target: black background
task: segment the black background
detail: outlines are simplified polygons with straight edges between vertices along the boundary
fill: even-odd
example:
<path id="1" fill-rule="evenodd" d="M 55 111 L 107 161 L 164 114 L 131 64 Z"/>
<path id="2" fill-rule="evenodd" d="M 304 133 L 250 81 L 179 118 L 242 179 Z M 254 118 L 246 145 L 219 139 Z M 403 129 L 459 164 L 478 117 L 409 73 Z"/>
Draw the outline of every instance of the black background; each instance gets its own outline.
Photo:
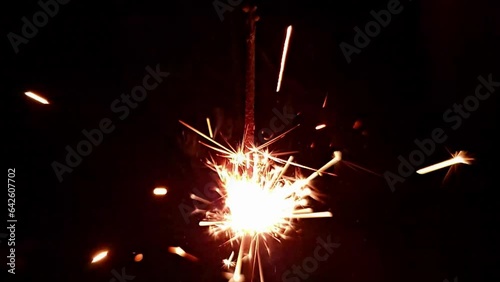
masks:
<path id="1" fill-rule="evenodd" d="M 239 5 L 220 20 L 211 1 L 70 1 L 26 44 L 21 44 L 16 55 L 7 37 L 8 32 L 21 33 L 23 15 L 30 19 L 40 8 L 36 1 L 2 2 L 1 103 L 6 114 L 2 122 L 4 167 L 16 169 L 16 275 L 7 278 L 28 281 L 111 281 L 113 269 L 135 276 L 134 281 L 223 281 L 221 262 L 232 250 L 218 247 L 223 241 L 211 239 L 193 216 L 187 224 L 179 210 L 179 203 L 191 204 L 188 197 L 195 187 L 202 191 L 209 179 L 199 160 L 207 156 L 205 150 L 185 144 L 181 119 L 206 132 L 205 117 L 223 120 L 222 132 L 231 133 L 230 140 L 233 145 L 240 141 L 244 100 L 245 16 Z M 341 164 L 334 171 L 339 176 L 318 178 L 314 184 L 326 197 L 316 208 L 333 211 L 333 218 L 300 221 L 301 233 L 280 244 L 273 244 L 273 254 L 265 261 L 266 281 L 280 281 L 283 272 L 312 254 L 317 236 L 342 244 L 310 277 L 308 281 L 453 281 L 498 281 L 497 217 L 495 187 L 496 112 L 499 88 L 455 131 L 441 117 L 446 110 L 474 93 L 480 75 L 499 81 L 500 22 L 497 1 L 402 1 L 403 12 L 392 16 L 391 22 L 348 64 L 338 45 L 342 42 L 353 44 L 355 26 L 362 28 L 373 19 L 369 11 L 386 9 L 388 1 L 350 1 L 258 1 L 256 52 L 256 129 L 267 127 L 275 109 L 285 106 L 300 114 L 300 127 L 272 147 L 281 150 L 298 150 L 297 161 L 316 168 L 328 161 L 333 148 L 342 150 L 346 160 L 374 171 L 379 177 Z M 382 176 L 386 171 L 397 172 L 399 154 L 406 158 L 416 147 L 412 140 L 429 138 L 433 129 L 441 127 L 449 138 L 424 160 L 427 165 L 449 158 L 452 151 L 467 150 L 478 159 L 472 166 L 457 166 L 445 180 L 446 170 L 411 176 L 391 190 Z M 97 128 L 101 118 L 111 118 L 116 128 L 60 183 L 51 166 L 53 161 L 64 163 L 67 145 L 74 148 L 84 137 L 80 131 Z M 157 66 L 170 74 L 123 122 L 110 108 L 111 102 L 141 83 L 147 66 Z M 294 26 L 281 92 L 275 92 L 286 26 Z M 180 246 L 200 259 L 196 264 L 167 252 L 168 246 Z M 52 102 L 49 106 L 36 103 L 22 94 L 32 89 Z M 104 248 L 111 250 L 107 259 L 100 264 L 89 264 L 93 254 Z M 159 184 L 170 188 L 166 197 L 156 199 L 150 191 Z M 3 263 L 9 251 L 4 238 L 0 244 Z M 133 262 L 134 252 L 145 254 L 142 263 Z M 316 132 L 314 125 L 324 122 L 329 126 Z M 362 120 L 362 128 L 353 130 L 355 120 Z M 327 108 L 320 108 L 328 92 Z"/>

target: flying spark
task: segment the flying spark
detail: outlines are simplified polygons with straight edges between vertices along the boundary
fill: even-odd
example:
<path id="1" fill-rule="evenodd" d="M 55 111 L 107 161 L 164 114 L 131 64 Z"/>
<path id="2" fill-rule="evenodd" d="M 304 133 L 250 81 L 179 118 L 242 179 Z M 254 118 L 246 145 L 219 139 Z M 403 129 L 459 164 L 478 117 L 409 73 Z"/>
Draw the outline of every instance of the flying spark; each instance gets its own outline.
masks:
<path id="1" fill-rule="evenodd" d="M 167 193 L 167 189 L 163 187 L 158 187 L 153 190 L 154 195 L 161 196 L 166 195 Z"/>
<path id="2" fill-rule="evenodd" d="M 329 162 L 319 169 L 310 169 L 315 171 L 306 178 L 287 174 L 287 170 L 291 165 L 304 168 L 306 167 L 293 162 L 293 156 L 289 156 L 287 160 L 279 158 L 279 154 L 273 154 L 266 149 L 266 144 L 259 147 L 233 149 L 227 148 L 183 122 L 179 121 L 184 125 L 208 140 L 216 146 L 206 145 L 219 153 L 223 160 L 220 164 L 212 160 L 208 161 L 209 167 L 218 174 L 218 186 L 215 190 L 221 197 L 221 201 L 211 202 L 195 195 L 191 195 L 192 199 L 208 204 L 210 208 L 204 211 L 205 217 L 198 225 L 209 227 L 209 232 L 212 236 L 228 238 L 228 243 L 239 242 L 239 249 L 232 278 L 233 281 L 243 281 L 242 269 L 244 261 L 253 261 L 253 265 L 258 264 L 259 272 L 262 276 L 260 249 L 264 248 L 270 254 L 269 242 L 268 238 L 272 238 L 279 242 L 287 238 L 289 233 L 293 231 L 298 219 L 311 218 L 332 217 L 331 212 L 314 212 L 309 204 L 311 199 L 317 199 L 318 195 L 311 188 L 311 182 L 315 177 L 328 173 L 325 171 L 341 160 L 341 153 L 336 151 Z M 225 265 L 232 265 L 232 254 L 229 259 L 223 261 Z M 272 140 L 267 144 L 273 144 Z"/>
<path id="3" fill-rule="evenodd" d="M 198 261 L 198 258 L 186 252 L 180 247 L 169 247 L 169 252 L 175 254 L 176 254 L 191 261 L 195 261 L 194 262 Z"/>
<path id="4" fill-rule="evenodd" d="M 49 102 L 44 98 L 32 92 L 25 92 L 24 94 L 30 98 L 39 102 L 43 104 L 49 104 Z"/>
<path id="5" fill-rule="evenodd" d="M 326 124 L 320 124 L 316 126 L 315 129 L 318 130 L 322 129 L 326 127 Z"/>
<path id="6" fill-rule="evenodd" d="M 286 40 L 285 38 L 284 46 L 283 50 L 281 63 L 278 81 L 276 92 L 279 92 L 280 90 L 282 80 L 284 71 L 286 58 L 287 56 L 288 48 L 292 30 L 292 26 L 289 26 L 287 29 Z"/>
<path id="7" fill-rule="evenodd" d="M 93 257 L 92 263 L 96 263 L 96 262 L 100 261 L 106 257 L 108 253 L 108 251 L 103 251 L 99 253 Z"/>
<path id="8" fill-rule="evenodd" d="M 211 125 L 210 120 L 207 116 L 206 121 L 207 121 L 207 125 L 209 132 L 211 138 L 215 137 L 213 135 L 213 134 Z"/>
<path id="9" fill-rule="evenodd" d="M 463 151 L 458 152 L 453 158 L 430 166 L 417 170 L 418 175 L 419 174 L 424 174 L 437 170 L 450 166 L 457 164 L 470 164 L 473 159 L 474 158 L 467 157 L 465 152 Z"/>
<path id="10" fill-rule="evenodd" d="M 328 93 L 326 93 L 322 107 L 323 108 L 325 108 L 327 104 Z"/>

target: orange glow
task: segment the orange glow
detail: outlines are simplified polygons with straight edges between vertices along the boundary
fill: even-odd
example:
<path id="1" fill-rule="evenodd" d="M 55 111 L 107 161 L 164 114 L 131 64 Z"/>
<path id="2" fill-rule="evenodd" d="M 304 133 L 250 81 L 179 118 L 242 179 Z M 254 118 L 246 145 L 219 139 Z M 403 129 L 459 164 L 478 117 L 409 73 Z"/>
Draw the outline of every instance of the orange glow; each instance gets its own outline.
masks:
<path id="1" fill-rule="evenodd" d="M 143 254 L 138 254 L 134 257 L 134 261 L 137 262 L 138 262 L 142 261 L 143 257 Z"/>

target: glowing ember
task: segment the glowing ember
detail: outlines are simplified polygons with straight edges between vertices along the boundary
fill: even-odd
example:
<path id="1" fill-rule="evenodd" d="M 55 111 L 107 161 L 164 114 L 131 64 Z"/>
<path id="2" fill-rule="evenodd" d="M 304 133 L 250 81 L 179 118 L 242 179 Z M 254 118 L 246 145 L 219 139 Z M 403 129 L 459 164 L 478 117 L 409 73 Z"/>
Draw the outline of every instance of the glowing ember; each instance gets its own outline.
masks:
<path id="1" fill-rule="evenodd" d="M 453 158 L 430 166 L 417 170 L 418 175 L 419 174 L 424 174 L 437 170 L 453 165 L 462 163 L 463 164 L 470 164 L 470 163 L 473 159 L 466 156 L 466 153 L 462 151 L 458 152 Z"/>
<path id="2" fill-rule="evenodd" d="M 163 196 L 161 195 L 166 195 L 167 193 L 167 189 L 163 187 L 158 187 L 153 190 L 154 195 Z"/>
<path id="3" fill-rule="evenodd" d="M 44 98 L 32 92 L 25 92 L 24 94 L 30 98 L 37 101 L 38 102 L 42 103 L 43 104 L 49 104 L 49 102 Z"/>
<path id="4" fill-rule="evenodd" d="M 134 258 L 134 260 L 135 262 L 139 262 L 143 260 L 143 254 L 137 254 Z"/>
<path id="5" fill-rule="evenodd" d="M 106 257 L 108 253 L 108 251 L 103 251 L 99 253 L 93 257 L 92 263 L 96 263 L 96 262 L 100 261 Z"/>
<path id="6" fill-rule="evenodd" d="M 308 168 L 293 162 L 292 155 L 286 161 L 263 149 L 276 140 L 272 140 L 259 147 L 234 150 L 227 148 L 190 126 L 180 121 L 184 125 L 204 137 L 216 146 L 205 145 L 221 153 L 227 160 L 220 164 L 212 160 L 207 163 L 219 176 L 219 187 L 215 187 L 215 191 L 220 194 L 223 203 L 216 204 L 194 195 L 190 198 L 211 205 L 210 209 L 205 212 L 205 219 L 198 224 L 202 226 L 208 226 L 210 233 L 214 236 L 222 236 L 230 239 L 230 242 L 240 241 L 240 249 L 237 257 L 233 280 L 239 282 L 242 278 L 241 271 L 244 258 L 252 258 L 259 263 L 259 271 L 262 272 L 259 247 L 262 243 L 269 253 L 266 237 L 270 237 L 277 240 L 286 239 L 287 234 L 292 230 L 296 221 L 300 218 L 331 217 L 331 212 L 313 212 L 308 200 L 317 198 L 310 186 L 312 180 L 323 173 L 329 168 L 341 160 L 340 152 L 335 152 L 332 160 L 306 178 L 293 175 L 286 175 L 287 168 L 291 165 Z M 232 255 L 228 260 L 224 260 L 224 265 L 231 265 Z"/>

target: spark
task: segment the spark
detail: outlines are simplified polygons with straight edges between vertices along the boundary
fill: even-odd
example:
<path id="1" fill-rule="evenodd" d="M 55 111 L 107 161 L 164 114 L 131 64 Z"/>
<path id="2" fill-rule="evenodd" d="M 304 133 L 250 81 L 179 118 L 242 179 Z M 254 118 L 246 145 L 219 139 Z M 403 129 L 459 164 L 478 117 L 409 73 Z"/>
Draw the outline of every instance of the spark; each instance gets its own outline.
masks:
<path id="1" fill-rule="evenodd" d="M 285 38 L 284 46 L 283 50 L 281 63 L 278 81 L 276 92 L 279 92 L 281 85 L 285 64 L 286 59 L 288 50 L 289 42 L 292 30 L 292 26 L 290 25 L 287 29 L 286 40 Z"/>
<path id="2" fill-rule="evenodd" d="M 315 129 L 318 130 L 322 129 L 326 127 L 326 124 L 320 124 L 316 126 Z"/>
<path id="3" fill-rule="evenodd" d="M 94 256 L 91 263 L 95 263 L 102 260 L 103 259 L 107 256 L 108 252 L 109 251 L 103 251 Z"/>
<path id="4" fill-rule="evenodd" d="M 326 93 L 322 107 L 323 108 L 325 108 L 327 104 L 328 93 Z"/>
<path id="5" fill-rule="evenodd" d="M 233 261 L 234 255 L 234 250 L 229 257 L 228 259 L 224 259 L 223 262 L 224 266 L 229 269 L 230 268 L 235 266 L 235 262 Z"/>
<path id="6" fill-rule="evenodd" d="M 138 262 L 142 261 L 143 257 L 143 254 L 138 254 L 134 257 L 134 261 L 137 262 Z"/>
<path id="7" fill-rule="evenodd" d="M 169 247 L 169 252 L 175 254 L 179 255 L 179 256 L 195 262 L 198 261 L 198 258 L 186 252 L 180 247 Z"/>
<path id="8" fill-rule="evenodd" d="M 468 157 L 466 156 L 466 152 L 462 151 L 458 152 L 453 158 L 447 160 L 427 167 L 417 170 L 418 175 L 419 174 L 424 174 L 437 170 L 450 166 L 457 164 L 470 164 L 473 159 L 473 158 Z"/>
<path id="9" fill-rule="evenodd" d="M 49 104 L 49 102 L 44 98 L 32 92 L 28 92 L 30 91 L 24 93 L 24 94 L 32 99 L 37 101 L 43 104 Z"/>
<path id="10" fill-rule="evenodd" d="M 234 149 L 225 147 L 181 121 L 179 121 L 219 147 L 209 147 L 215 150 L 223 158 L 220 163 L 213 160 L 207 161 L 208 166 L 218 174 L 218 192 L 221 196 L 221 201 L 211 202 L 192 193 L 191 199 L 204 203 L 210 208 L 204 210 L 205 218 L 199 222 L 200 226 L 208 227 L 209 233 L 215 237 L 222 237 L 228 239 L 227 243 L 239 242 L 239 247 L 232 277 L 232 281 L 244 281 L 242 272 L 244 261 L 253 260 L 253 264 L 258 265 L 260 277 L 263 277 L 262 266 L 259 249 L 263 247 L 270 253 L 267 238 L 272 238 L 278 242 L 287 238 L 299 219 L 332 217 L 332 212 L 315 212 L 309 204 L 311 199 L 317 199 L 318 195 L 312 189 L 312 180 L 323 174 L 331 174 L 326 171 L 341 160 L 341 155 L 340 151 L 335 151 L 331 160 L 319 169 L 313 169 L 293 162 L 293 156 L 289 156 L 287 160 L 279 158 L 280 153 L 272 153 L 264 146 Z M 302 167 L 314 171 L 305 179 L 297 174 L 291 175 L 286 172 L 290 166 Z M 228 268 L 233 265 L 233 253 L 229 258 L 222 261 Z M 272 140 L 268 144 L 276 142 Z"/>
<path id="11" fill-rule="evenodd" d="M 158 187 L 153 190 L 154 195 L 161 196 L 166 195 L 167 193 L 167 189 L 163 187 Z"/>
<path id="12" fill-rule="evenodd" d="M 210 120 L 207 116 L 206 120 L 207 122 L 208 131 L 209 129 L 209 134 L 211 138 L 214 138 L 211 125 Z"/>

